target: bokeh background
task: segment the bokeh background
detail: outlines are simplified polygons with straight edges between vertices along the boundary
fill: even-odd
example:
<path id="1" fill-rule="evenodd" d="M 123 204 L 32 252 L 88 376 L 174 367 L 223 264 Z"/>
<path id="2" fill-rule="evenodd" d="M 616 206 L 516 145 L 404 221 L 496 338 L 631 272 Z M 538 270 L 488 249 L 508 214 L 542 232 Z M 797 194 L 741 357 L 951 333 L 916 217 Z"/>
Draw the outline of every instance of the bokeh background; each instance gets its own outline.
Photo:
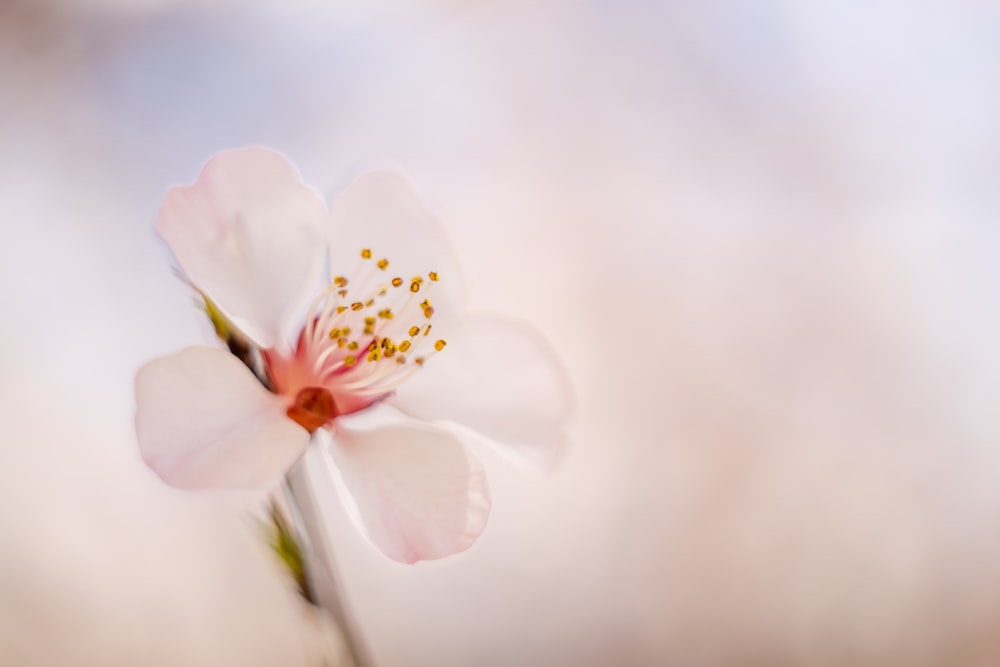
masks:
<path id="1" fill-rule="evenodd" d="M 1000 665 L 1000 265 L 1000 6 L 978 0 L 878 1 L 531 0 L 329 1 L 5 0 L 0 4 L 0 416 L 0 663 L 12 665 L 320 665 L 328 630 L 300 603 L 260 540 L 244 495 L 173 492 L 141 465 L 132 430 L 134 372 L 145 361 L 210 336 L 151 227 L 166 187 L 191 181 L 216 149 L 263 143 L 292 157 L 310 184 L 333 194 L 364 166 L 388 159 L 402 166 L 440 213 L 463 260 L 473 307 L 528 318 L 555 343 L 578 391 L 572 448 L 554 475 L 543 479 L 483 450 L 495 501 L 489 528 L 474 549 L 448 560 L 407 567 L 383 559 L 345 522 L 334 502 L 326 508 L 349 603 L 379 666 L 850 666 Z"/>

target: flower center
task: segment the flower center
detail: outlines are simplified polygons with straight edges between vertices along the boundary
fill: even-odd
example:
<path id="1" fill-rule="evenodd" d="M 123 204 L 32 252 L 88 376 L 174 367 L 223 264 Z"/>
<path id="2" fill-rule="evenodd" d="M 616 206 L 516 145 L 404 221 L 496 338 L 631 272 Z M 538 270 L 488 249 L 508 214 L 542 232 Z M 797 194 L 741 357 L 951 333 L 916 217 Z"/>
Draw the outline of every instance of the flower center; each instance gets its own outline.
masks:
<path id="1" fill-rule="evenodd" d="M 319 387 L 306 387 L 299 391 L 293 404 L 285 411 L 288 417 L 305 428 L 308 432 L 312 433 L 338 415 L 337 407 L 332 395 L 327 389 Z"/>
<path id="2" fill-rule="evenodd" d="M 435 312 L 429 293 L 440 278 L 436 270 L 406 279 L 388 273 L 389 259 L 374 260 L 370 249 L 362 249 L 360 269 L 350 278 L 336 276 L 314 301 L 309 311 L 296 354 L 296 380 L 284 384 L 284 391 L 294 392 L 301 387 L 287 415 L 311 432 L 338 416 L 364 409 L 389 393 L 446 345 L 445 340 L 430 337 Z"/>

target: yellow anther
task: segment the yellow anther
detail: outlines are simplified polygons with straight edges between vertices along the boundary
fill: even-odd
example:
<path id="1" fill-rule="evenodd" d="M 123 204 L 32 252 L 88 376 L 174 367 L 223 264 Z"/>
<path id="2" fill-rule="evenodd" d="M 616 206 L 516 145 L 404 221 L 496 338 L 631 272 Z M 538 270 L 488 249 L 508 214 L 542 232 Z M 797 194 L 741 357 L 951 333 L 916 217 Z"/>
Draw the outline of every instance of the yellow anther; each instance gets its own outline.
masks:
<path id="1" fill-rule="evenodd" d="M 364 318 L 364 321 L 366 325 L 374 325 L 376 322 L 376 318 L 374 317 L 369 316 Z"/>
<path id="2" fill-rule="evenodd" d="M 431 330 L 432 326 L 431 324 L 427 324 L 423 331 L 423 336 L 427 336 Z"/>
<path id="3" fill-rule="evenodd" d="M 375 329 L 374 325 L 365 325 L 364 329 L 363 331 L 365 335 L 373 335 L 375 331 Z"/>
<path id="4" fill-rule="evenodd" d="M 443 350 L 446 345 L 446 341 L 442 339 L 440 339 L 435 342 L 434 346 L 435 350 L 439 351 Z"/>
<path id="5" fill-rule="evenodd" d="M 336 307 L 336 311 L 339 315 L 340 314 L 347 310 L 346 306 L 341 305 Z"/>
<path id="6" fill-rule="evenodd" d="M 432 271 L 430 272 L 429 272 L 428 276 L 431 281 L 435 282 L 439 281 L 439 276 L 437 272 L 436 271 Z"/>
<path id="7" fill-rule="evenodd" d="M 391 320 L 395 316 L 389 307 L 378 312 L 378 316 L 384 319 Z"/>
<path id="8" fill-rule="evenodd" d="M 378 259 L 377 265 L 379 269 L 384 270 L 389 266 L 389 262 L 387 259 L 383 258 L 379 260 Z"/>
<path id="9" fill-rule="evenodd" d="M 403 355 L 399 355 L 401 356 L 396 357 L 396 363 L 400 364 L 404 364 L 406 361 L 406 357 Z"/>
<path id="10" fill-rule="evenodd" d="M 345 366 L 350 367 L 354 365 L 357 361 L 356 355 L 349 355 L 345 357 L 344 362 Z"/>
<path id="11" fill-rule="evenodd" d="M 403 281 L 400 277 L 396 277 L 392 279 L 391 283 L 393 287 L 399 287 L 402 285 Z"/>
<path id="12" fill-rule="evenodd" d="M 345 289 L 341 289 L 337 291 L 337 292 L 340 297 L 346 297 L 348 291 Z"/>
<path id="13" fill-rule="evenodd" d="M 420 331 L 420 327 L 415 325 L 410 328 L 408 333 L 412 337 L 414 337 L 418 335 Z"/>
<path id="14" fill-rule="evenodd" d="M 369 352 L 368 357 L 367 357 L 369 361 L 379 361 L 382 357 L 382 350 L 377 346 L 373 346 Z"/>
<path id="15" fill-rule="evenodd" d="M 370 259 L 372 255 L 371 249 L 369 248 L 365 248 L 361 250 L 361 255 L 362 259 Z"/>
<path id="16" fill-rule="evenodd" d="M 374 306 L 374 299 L 370 299 L 365 303 L 365 307 L 371 307 L 373 304 Z"/>
<path id="17" fill-rule="evenodd" d="M 351 304 L 351 309 L 354 311 L 360 311 L 364 306 L 365 305 L 360 302 L 355 302 Z"/>
<path id="18" fill-rule="evenodd" d="M 334 328 L 329 332 L 329 337 L 331 340 L 335 340 L 339 338 L 343 335 L 343 331 L 339 328 Z"/>
<path id="19" fill-rule="evenodd" d="M 348 282 L 346 278 L 342 276 L 336 276 L 334 279 L 334 284 L 338 287 L 342 288 L 347 286 Z"/>
<path id="20" fill-rule="evenodd" d="M 415 361 L 418 365 L 422 366 L 425 360 L 424 357 L 417 357 L 415 360 Z"/>
<path id="21" fill-rule="evenodd" d="M 423 281 L 420 276 L 416 276 L 411 279 L 410 290 L 411 292 L 416 293 L 418 292 Z"/>
<path id="22" fill-rule="evenodd" d="M 342 349 L 343 348 L 347 345 L 348 339 L 344 337 L 342 337 L 337 340 L 337 347 Z"/>
<path id="23" fill-rule="evenodd" d="M 425 318 L 429 319 L 433 316 L 434 310 L 430 303 L 429 299 L 425 299 L 421 304 Z"/>
<path id="24" fill-rule="evenodd" d="M 348 336 L 351 332 L 351 331 L 350 327 L 343 327 L 342 331 L 342 335 L 344 336 Z"/>
<path id="25" fill-rule="evenodd" d="M 410 349 L 411 343 L 409 340 L 402 340 L 398 345 L 398 348 L 401 352 L 405 352 Z"/>
<path id="26" fill-rule="evenodd" d="M 386 295 L 388 290 L 385 288 L 379 289 L 378 296 L 384 296 Z"/>
<path id="27" fill-rule="evenodd" d="M 358 349 L 359 345 L 357 341 L 351 341 L 347 346 L 348 349 L 353 351 Z"/>

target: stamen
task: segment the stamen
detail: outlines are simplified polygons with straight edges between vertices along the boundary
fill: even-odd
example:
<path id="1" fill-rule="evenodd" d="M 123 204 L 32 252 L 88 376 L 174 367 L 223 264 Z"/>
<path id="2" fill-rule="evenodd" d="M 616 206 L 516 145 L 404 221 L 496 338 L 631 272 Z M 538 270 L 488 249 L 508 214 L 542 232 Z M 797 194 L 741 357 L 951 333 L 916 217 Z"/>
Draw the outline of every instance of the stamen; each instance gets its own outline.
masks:
<path id="1" fill-rule="evenodd" d="M 321 292 L 319 296 L 310 307 L 304 334 L 304 340 L 311 346 L 319 345 L 323 336 L 322 332 L 327 330 L 341 313 L 338 309 L 336 316 L 332 312 L 333 301 L 331 297 L 332 285 Z M 320 315 L 315 315 L 320 302 L 326 300 Z"/>
<path id="2" fill-rule="evenodd" d="M 426 292 L 440 279 L 436 270 L 407 280 L 397 275 L 389 280 L 373 277 L 388 269 L 391 261 L 384 257 L 374 262 L 361 262 L 351 278 L 336 275 L 310 306 L 310 315 L 303 332 L 317 387 L 328 387 L 330 392 L 350 392 L 359 396 L 373 396 L 391 391 L 422 366 L 427 360 L 446 346 L 445 339 L 429 339 L 423 344 L 424 337 L 429 337 L 435 309 Z M 372 248 L 362 248 L 361 260 L 373 259 Z M 398 288 L 408 283 L 410 290 L 401 290 L 389 296 L 390 288 Z M 352 340 L 350 324 L 362 334 Z M 391 358 L 395 363 L 388 364 L 378 363 Z M 348 353 L 342 358 L 340 349 Z"/>
<path id="3" fill-rule="evenodd" d="M 339 361 L 330 364 L 323 369 L 317 372 L 317 379 L 321 382 L 326 381 L 331 376 L 345 366 L 344 361 Z"/>
<path id="4" fill-rule="evenodd" d="M 328 369 L 324 370 L 326 362 L 336 350 L 342 347 L 338 342 L 338 347 L 328 346 L 319 354 L 314 362 L 314 368 L 317 375 L 323 375 Z M 340 366 L 337 362 L 336 366 Z"/>
<path id="5" fill-rule="evenodd" d="M 322 302 L 328 299 L 329 289 L 328 288 L 321 291 L 321 292 L 313 301 L 310 305 L 306 322 L 304 329 L 304 334 L 307 339 L 311 339 L 314 332 L 314 328 L 318 319 L 322 319 L 315 315 L 316 311 Z"/>

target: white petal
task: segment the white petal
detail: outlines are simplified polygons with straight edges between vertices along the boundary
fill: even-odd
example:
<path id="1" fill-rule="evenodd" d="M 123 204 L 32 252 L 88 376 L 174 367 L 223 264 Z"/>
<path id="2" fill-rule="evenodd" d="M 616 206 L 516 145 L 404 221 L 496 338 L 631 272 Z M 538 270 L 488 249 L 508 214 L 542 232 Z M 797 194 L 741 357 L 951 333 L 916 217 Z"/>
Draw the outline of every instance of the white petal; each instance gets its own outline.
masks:
<path id="1" fill-rule="evenodd" d="M 230 354 L 209 347 L 191 347 L 179 353 L 152 361 L 139 370 L 136 380 L 136 426 L 140 449 L 145 462 L 170 485 L 183 488 L 251 488 L 264 487 L 277 480 L 302 453 L 309 438 L 308 433 L 285 416 L 285 406 L 281 398 L 267 391 L 244 365 Z"/>
<path id="2" fill-rule="evenodd" d="M 361 262 L 360 253 L 363 248 L 372 249 L 371 263 L 385 257 L 390 263 L 381 279 L 386 282 L 394 277 L 402 277 L 407 290 L 412 277 L 419 276 L 424 280 L 419 295 L 431 299 L 435 310 L 434 323 L 443 325 L 460 314 L 465 304 L 464 286 L 454 254 L 437 219 L 404 176 L 393 172 L 370 172 L 359 177 L 331 205 L 332 226 L 330 239 L 331 269 L 350 278 Z M 429 281 L 428 274 L 436 271 L 440 279 L 436 282 Z"/>
<path id="3" fill-rule="evenodd" d="M 450 421 L 469 427 L 494 441 L 508 446 L 530 462 L 544 469 L 551 468 L 565 444 L 564 426 L 573 409 L 573 391 L 564 370 L 548 344 L 535 329 L 526 324 L 496 317 L 476 316 L 461 323 L 451 334 L 446 348 L 427 361 L 423 368 L 405 382 L 390 401 L 405 412 L 420 419 Z"/>
<path id="4" fill-rule="evenodd" d="M 302 184 L 297 169 L 282 156 L 266 149 L 252 148 L 219 153 L 208 162 L 194 185 L 169 190 L 156 221 L 157 232 L 165 239 L 188 277 L 218 305 L 246 335 L 263 347 L 275 346 L 316 286 L 324 257 L 322 233 L 328 211 L 318 194 Z"/>
<path id="5" fill-rule="evenodd" d="M 407 563 L 441 558 L 468 549 L 484 529 L 490 509 L 489 492 L 482 468 L 455 437 L 447 431 L 409 419 L 388 408 L 374 407 L 373 411 L 392 412 L 396 419 L 364 431 L 348 425 L 351 420 L 339 420 L 331 449 L 342 485 L 350 495 L 348 507 L 372 542 L 391 559 Z"/>

